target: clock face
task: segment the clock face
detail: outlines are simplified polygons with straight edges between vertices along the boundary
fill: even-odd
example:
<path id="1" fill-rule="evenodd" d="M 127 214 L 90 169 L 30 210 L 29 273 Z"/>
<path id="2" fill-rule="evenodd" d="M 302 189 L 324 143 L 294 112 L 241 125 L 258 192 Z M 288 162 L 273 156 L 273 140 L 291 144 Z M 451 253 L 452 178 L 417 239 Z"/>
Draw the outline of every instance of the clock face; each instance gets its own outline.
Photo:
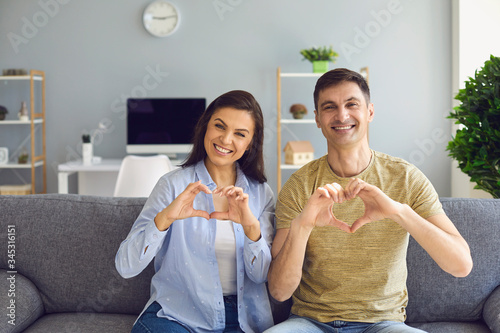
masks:
<path id="1" fill-rule="evenodd" d="M 165 37 L 172 34 L 178 28 L 180 20 L 179 12 L 176 7 L 172 4 L 166 1 L 153 1 L 145 10 L 143 16 L 143 22 L 146 29 L 149 32 L 153 35 L 159 37 Z"/>

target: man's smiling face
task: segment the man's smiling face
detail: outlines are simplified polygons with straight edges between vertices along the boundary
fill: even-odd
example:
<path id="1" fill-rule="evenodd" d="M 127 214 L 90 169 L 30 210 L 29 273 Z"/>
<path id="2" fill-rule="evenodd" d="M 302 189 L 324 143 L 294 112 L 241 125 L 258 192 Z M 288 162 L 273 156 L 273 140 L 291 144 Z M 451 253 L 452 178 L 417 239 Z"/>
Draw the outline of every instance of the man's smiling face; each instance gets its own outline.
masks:
<path id="1" fill-rule="evenodd" d="M 368 129 L 368 125 L 373 119 L 374 111 L 373 104 L 367 102 L 360 88 L 356 83 L 347 81 L 324 89 L 319 93 L 318 104 L 318 110 L 315 110 L 315 118 L 317 125 L 322 131 L 330 146 L 349 148 L 361 142 L 367 137 Z"/>

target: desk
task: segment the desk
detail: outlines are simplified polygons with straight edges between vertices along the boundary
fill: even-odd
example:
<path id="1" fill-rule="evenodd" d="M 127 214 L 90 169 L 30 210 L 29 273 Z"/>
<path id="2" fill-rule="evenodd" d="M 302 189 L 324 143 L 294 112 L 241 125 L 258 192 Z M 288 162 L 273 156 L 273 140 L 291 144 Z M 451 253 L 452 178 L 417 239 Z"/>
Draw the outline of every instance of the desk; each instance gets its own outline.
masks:
<path id="1" fill-rule="evenodd" d="M 100 163 L 88 165 L 83 165 L 82 160 L 73 161 L 58 165 L 58 193 L 68 194 L 68 178 L 70 174 L 78 173 L 78 193 L 84 195 L 113 196 L 114 189 L 121 164 L 122 159 L 103 159 Z"/>
<path id="2" fill-rule="evenodd" d="M 88 165 L 84 165 L 82 160 L 73 161 L 58 165 L 58 193 L 66 194 L 69 193 L 68 184 L 68 179 L 69 175 L 76 173 L 78 174 L 78 194 L 86 195 L 109 196 L 113 196 L 119 170 L 123 159 L 101 159 L 103 160 L 99 163 Z M 183 161 L 182 160 L 170 159 L 174 169 L 178 168 Z"/>

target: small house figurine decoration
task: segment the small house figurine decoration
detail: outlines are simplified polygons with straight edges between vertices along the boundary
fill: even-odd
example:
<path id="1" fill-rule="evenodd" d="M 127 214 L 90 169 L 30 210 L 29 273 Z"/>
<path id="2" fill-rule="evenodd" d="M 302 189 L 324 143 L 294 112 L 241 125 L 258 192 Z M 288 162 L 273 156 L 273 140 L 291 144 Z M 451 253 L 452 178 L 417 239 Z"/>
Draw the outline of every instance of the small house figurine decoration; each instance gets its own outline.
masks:
<path id="1" fill-rule="evenodd" d="M 312 145 L 309 141 L 289 141 L 284 148 L 285 156 L 285 163 L 295 165 L 302 165 L 308 163 L 314 159 L 314 149 Z"/>

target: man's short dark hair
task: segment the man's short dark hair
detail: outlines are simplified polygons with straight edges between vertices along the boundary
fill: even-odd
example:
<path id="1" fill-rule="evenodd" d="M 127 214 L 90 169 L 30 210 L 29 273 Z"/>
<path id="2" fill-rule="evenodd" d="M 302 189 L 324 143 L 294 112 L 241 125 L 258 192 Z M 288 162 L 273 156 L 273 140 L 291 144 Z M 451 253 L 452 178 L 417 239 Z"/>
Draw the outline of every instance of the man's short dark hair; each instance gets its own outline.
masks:
<path id="1" fill-rule="evenodd" d="M 361 90 L 365 98 L 367 104 L 371 103 L 370 102 L 370 91 L 368 85 L 366 81 L 362 75 L 354 71 L 344 68 L 339 68 L 328 71 L 324 74 L 317 80 L 313 96 L 314 100 L 315 109 L 318 110 L 318 105 L 319 93 L 325 89 L 339 84 L 345 82 L 353 82 L 357 84 Z"/>

